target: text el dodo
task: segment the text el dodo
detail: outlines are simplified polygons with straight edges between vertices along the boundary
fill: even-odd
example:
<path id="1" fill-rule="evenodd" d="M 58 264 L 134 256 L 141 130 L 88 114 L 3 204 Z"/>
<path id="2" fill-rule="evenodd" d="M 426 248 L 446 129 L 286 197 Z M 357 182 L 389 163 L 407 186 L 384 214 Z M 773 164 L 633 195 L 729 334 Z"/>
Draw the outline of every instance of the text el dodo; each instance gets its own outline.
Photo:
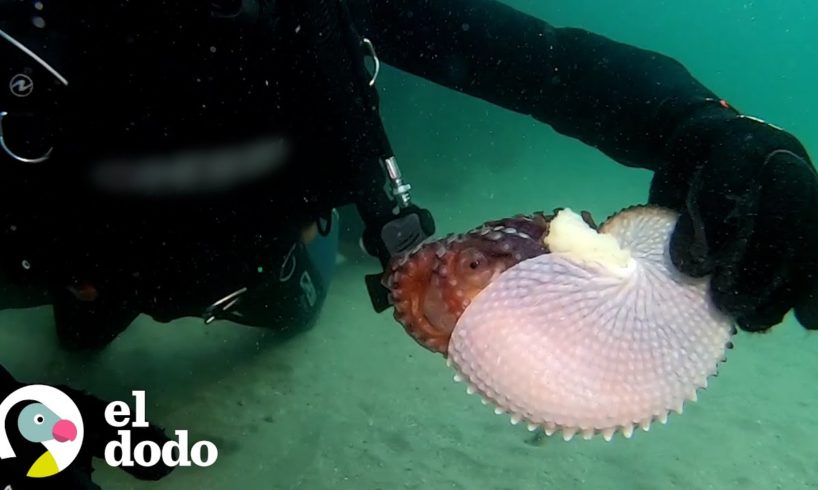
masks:
<path id="1" fill-rule="evenodd" d="M 116 432 L 120 439 L 109 442 L 105 449 L 105 460 L 108 465 L 115 467 L 131 467 L 136 464 L 142 467 L 150 467 L 156 465 L 161 460 L 164 465 L 171 467 L 179 466 L 184 467 L 195 465 L 199 467 L 208 467 L 215 463 L 218 457 L 218 449 L 212 442 L 204 440 L 195 443 L 189 447 L 188 430 L 175 430 L 176 441 L 171 440 L 161 446 L 157 443 L 152 441 L 142 441 L 132 447 L 131 432 L 125 427 L 138 428 L 149 428 L 145 414 L 145 391 L 133 391 L 132 395 L 135 400 L 135 417 L 131 424 L 131 418 L 130 407 L 125 402 L 119 401 L 111 402 L 105 409 L 105 420 L 111 427 L 122 428 Z M 173 449 L 178 450 L 178 454 L 174 458 Z M 117 456 L 117 449 L 122 453 Z"/>

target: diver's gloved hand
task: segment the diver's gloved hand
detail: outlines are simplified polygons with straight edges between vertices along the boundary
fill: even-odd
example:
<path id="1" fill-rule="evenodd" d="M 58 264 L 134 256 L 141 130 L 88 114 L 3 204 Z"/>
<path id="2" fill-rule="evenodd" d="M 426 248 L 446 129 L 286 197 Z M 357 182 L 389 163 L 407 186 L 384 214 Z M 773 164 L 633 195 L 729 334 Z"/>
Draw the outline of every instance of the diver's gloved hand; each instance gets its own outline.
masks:
<path id="1" fill-rule="evenodd" d="M 682 213 L 671 240 L 671 254 L 674 264 L 683 272 L 692 276 L 711 275 L 711 293 L 716 306 L 736 318 L 741 329 L 753 331 L 765 330 L 781 322 L 784 315 L 793 308 L 799 322 L 807 329 L 818 329 L 818 175 L 804 148 L 793 135 L 757 120 L 739 116 L 730 110 L 718 108 L 702 112 L 688 121 L 670 146 L 671 162 L 656 171 L 650 190 L 650 202 L 672 208 Z"/>

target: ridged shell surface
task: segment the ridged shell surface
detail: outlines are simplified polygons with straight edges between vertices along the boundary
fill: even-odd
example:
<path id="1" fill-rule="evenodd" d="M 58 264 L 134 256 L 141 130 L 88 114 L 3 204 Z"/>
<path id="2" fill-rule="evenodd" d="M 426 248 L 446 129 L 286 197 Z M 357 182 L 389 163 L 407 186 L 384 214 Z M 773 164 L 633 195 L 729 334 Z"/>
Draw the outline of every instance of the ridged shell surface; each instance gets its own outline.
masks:
<path id="1" fill-rule="evenodd" d="M 465 310 L 454 329 L 449 346 L 449 361 L 465 382 L 485 400 L 511 415 L 513 421 L 543 427 L 549 434 L 560 429 L 566 439 L 578 432 L 588 437 L 601 432 L 608 440 L 617 429 L 629 437 L 635 425 L 646 429 L 654 419 L 665 420 L 670 410 L 681 412 L 683 403 L 696 397 L 697 390 L 706 387 L 708 377 L 716 373 L 734 331 L 732 320 L 716 310 L 707 297 L 707 278 L 693 279 L 679 273 L 670 262 L 667 244 L 677 217 L 673 212 L 658 208 L 642 207 L 625 210 L 611 218 L 599 230 L 612 235 L 633 259 L 626 268 L 576 260 L 569 255 L 550 253 L 524 261 L 507 270 L 484 289 Z"/>

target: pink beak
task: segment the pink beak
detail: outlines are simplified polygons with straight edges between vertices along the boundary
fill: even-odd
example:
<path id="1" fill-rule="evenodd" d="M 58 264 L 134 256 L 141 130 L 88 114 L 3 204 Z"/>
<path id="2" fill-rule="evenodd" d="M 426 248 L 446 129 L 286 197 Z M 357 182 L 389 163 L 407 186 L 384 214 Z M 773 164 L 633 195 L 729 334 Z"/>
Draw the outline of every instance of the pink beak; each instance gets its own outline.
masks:
<path id="1" fill-rule="evenodd" d="M 54 426 L 51 433 L 56 441 L 60 442 L 74 441 L 77 436 L 77 428 L 73 423 L 67 420 L 59 420 Z"/>

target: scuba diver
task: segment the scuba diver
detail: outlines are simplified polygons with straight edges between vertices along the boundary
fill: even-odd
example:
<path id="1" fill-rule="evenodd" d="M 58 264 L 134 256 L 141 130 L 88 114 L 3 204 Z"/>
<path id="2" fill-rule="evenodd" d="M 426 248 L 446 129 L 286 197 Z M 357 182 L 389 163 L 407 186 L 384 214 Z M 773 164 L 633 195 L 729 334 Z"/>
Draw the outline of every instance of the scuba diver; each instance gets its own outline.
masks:
<path id="1" fill-rule="evenodd" d="M 594 147 L 620 164 L 654 171 L 648 201 L 682 213 L 670 244 L 674 265 L 691 276 L 710 275 L 713 302 L 748 331 L 764 331 L 779 323 L 791 309 L 805 329 L 818 329 L 818 176 L 803 145 L 790 133 L 741 112 L 696 80 L 679 62 L 656 52 L 629 46 L 578 28 L 558 28 L 495 0 L 213 0 L 209 2 L 144 0 L 137 2 L 0 0 L 0 238 L 0 273 L 4 279 L 3 309 L 52 304 L 58 337 L 66 349 L 95 350 L 111 343 L 140 313 L 162 322 L 199 315 L 207 322 L 219 319 L 291 333 L 310 327 L 320 310 L 331 279 L 339 227 L 334 209 L 353 204 L 364 225 L 362 245 L 381 265 L 435 233 L 431 213 L 413 202 L 378 113 L 377 74 L 382 63 L 527 116 Z M 376 312 L 389 306 L 375 272 L 365 280 Z M 0 387 L 0 398 L 17 383 L 9 375 Z"/>

